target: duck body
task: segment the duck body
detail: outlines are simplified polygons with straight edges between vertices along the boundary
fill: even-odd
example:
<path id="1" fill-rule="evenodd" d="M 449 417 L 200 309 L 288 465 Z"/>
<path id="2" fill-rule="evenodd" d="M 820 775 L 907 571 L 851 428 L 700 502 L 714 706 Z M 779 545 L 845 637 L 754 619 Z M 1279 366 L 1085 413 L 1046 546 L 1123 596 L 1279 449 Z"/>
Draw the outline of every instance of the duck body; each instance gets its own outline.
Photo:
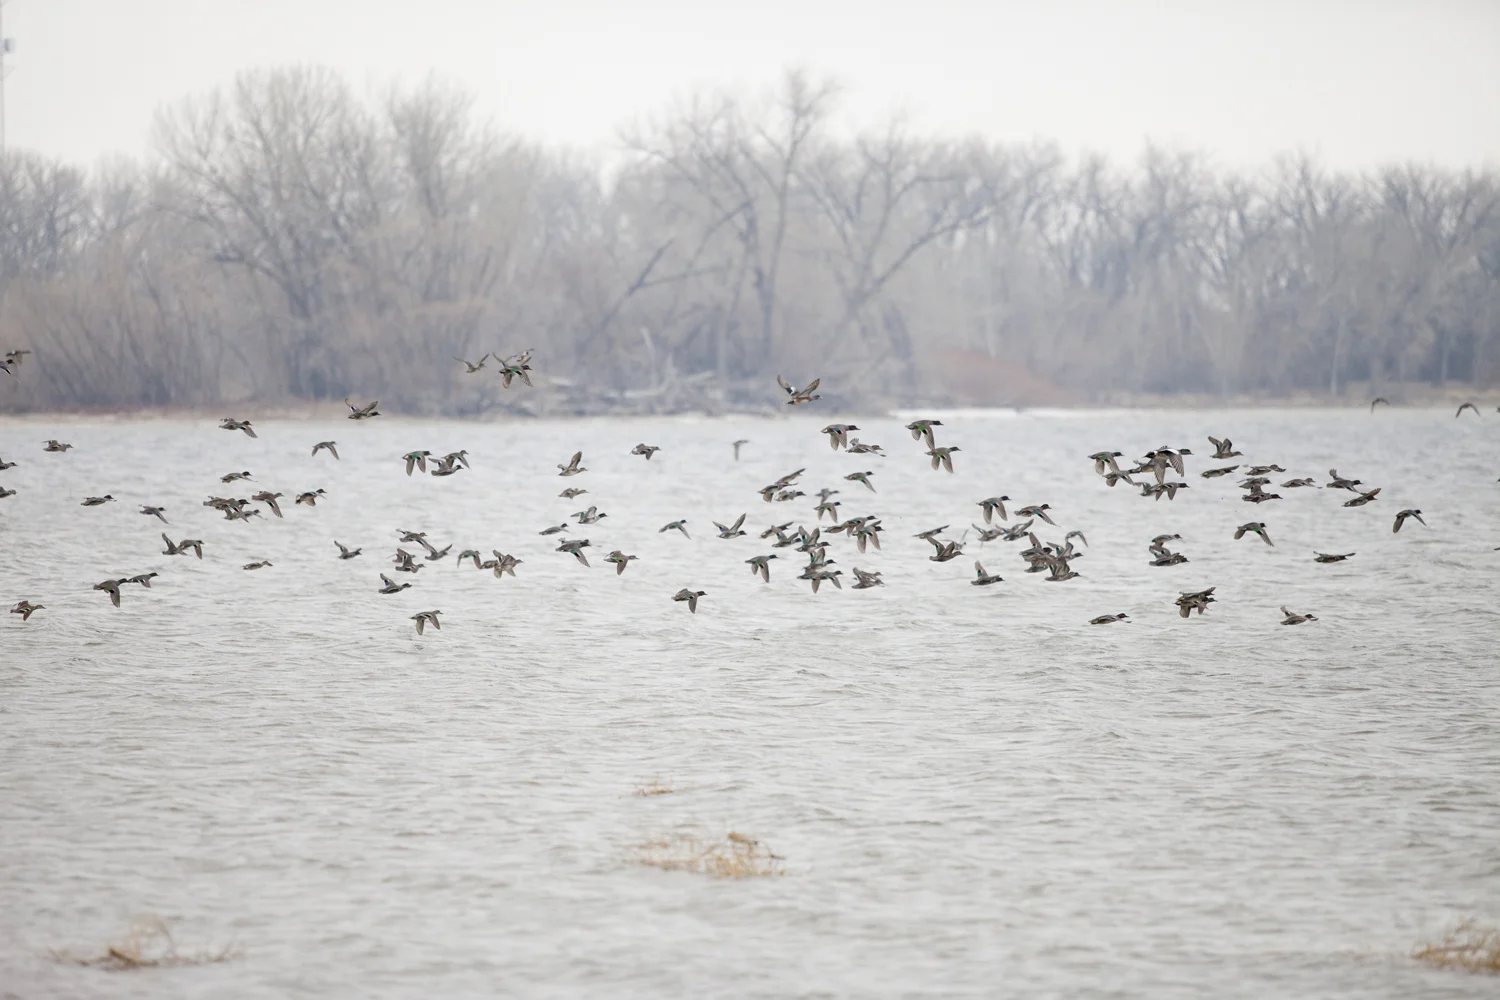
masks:
<path id="1" fill-rule="evenodd" d="M 683 588 L 673 595 L 673 600 L 679 602 L 686 602 L 691 613 L 696 613 L 698 599 L 706 595 L 706 591 L 693 591 L 687 588 Z"/>

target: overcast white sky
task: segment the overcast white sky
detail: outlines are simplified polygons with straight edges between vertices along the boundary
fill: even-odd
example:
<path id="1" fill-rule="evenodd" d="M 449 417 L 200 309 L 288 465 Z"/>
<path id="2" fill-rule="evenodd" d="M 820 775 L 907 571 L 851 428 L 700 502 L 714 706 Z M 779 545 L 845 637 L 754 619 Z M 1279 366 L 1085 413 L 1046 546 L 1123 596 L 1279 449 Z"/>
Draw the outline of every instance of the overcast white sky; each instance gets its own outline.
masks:
<path id="1" fill-rule="evenodd" d="M 6 85 L 9 144 L 88 163 L 106 152 L 142 153 L 155 108 L 224 83 L 242 69 L 311 61 L 341 70 L 362 88 L 395 75 L 415 80 L 434 70 L 474 91 L 481 111 L 514 130 L 561 143 L 609 143 L 621 123 L 701 87 L 763 87 L 793 63 L 837 78 L 847 87 L 844 109 L 854 121 L 873 121 L 898 106 L 927 131 L 983 133 L 998 139 L 1055 138 L 1069 151 L 1088 149 L 1132 160 L 1146 139 L 1209 152 L 1224 165 L 1258 166 L 1276 152 L 1303 148 L 1342 168 L 1399 160 L 1500 167 L 1500 0 L 1227 0 L 1107 2 L 1103 0 L 922 0 L 882 6 L 879 0 L 527 0 L 5 0 L 4 33 L 17 40 Z"/>

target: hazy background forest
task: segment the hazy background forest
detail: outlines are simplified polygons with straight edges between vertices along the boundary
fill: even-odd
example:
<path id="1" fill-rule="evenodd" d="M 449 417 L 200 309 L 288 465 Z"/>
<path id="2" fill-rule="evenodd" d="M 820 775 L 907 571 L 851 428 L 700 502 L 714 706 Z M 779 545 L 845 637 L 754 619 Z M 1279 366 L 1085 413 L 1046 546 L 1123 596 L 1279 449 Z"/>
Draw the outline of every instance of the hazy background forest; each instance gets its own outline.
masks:
<path id="1" fill-rule="evenodd" d="M 365 96 L 330 70 L 295 68 L 245 73 L 224 90 L 188 100 L 159 114 L 148 162 L 113 161 L 91 170 L 17 151 L 0 157 L 0 347 L 35 351 L 0 391 L 0 410 L 299 404 L 354 395 L 395 411 L 434 413 L 718 410 L 775 405 L 777 372 L 799 385 L 819 375 L 831 404 L 1125 402 L 1156 393 L 1224 399 L 1428 395 L 1456 386 L 1485 389 L 1500 378 L 1500 184 L 1495 173 L 1396 164 L 1354 176 L 1329 171 L 1302 154 L 1271 155 L 1258 173 L 1231 173 L 1196 152 L 1148 147 L 1125 165 L 1039 143 L 1018 145 L 917 135 L 894 117 L 880 129 L 853 133 L 842 122 L 835 85 L 790 71 L 777 92 L 739 97 L 708 93 L 628 125 L 607 161 L 516 140 L 475 114 L 466 94 L 437 82 Z M 493 366 L 471 377 L 455 359 L 534 348 L 537 388 L 501 390 Z"/>

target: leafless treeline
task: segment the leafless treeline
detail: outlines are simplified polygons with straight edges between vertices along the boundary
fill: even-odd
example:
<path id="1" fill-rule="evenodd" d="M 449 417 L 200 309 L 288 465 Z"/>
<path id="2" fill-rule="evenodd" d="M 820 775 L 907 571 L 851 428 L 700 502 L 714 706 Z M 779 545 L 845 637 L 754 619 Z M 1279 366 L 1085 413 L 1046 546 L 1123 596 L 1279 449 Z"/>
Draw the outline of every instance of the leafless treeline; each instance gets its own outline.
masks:
<path id="1" fill-rule="evenodd" d="M 342 79 L 321 69 L 246 73 L 232 87 L 161 114 L 151 164 L 113 163 L 91 173 L 16 152 L 0 161 L 0 346 L 35 350 L 0 398 L 1 408 L 194 404 L 380 397 L 389 408 L 470 413 L 526 397 L 499 393 L 491 372 L 468 377 L 453 359 L 534 347 L 537 372 L 610 399 L 742 402 L 764 397 L 776 371 L 852 403 L 944 399 L 943 352 L 963 348 L 1002 358 L 1094 399 L 1107 392 L 1338 393 L 1347 382 L 1463 381 L 1486 386 L 1500 378 L 1500 182 L 1494 174 L 1395 166 L 1355 177 L 1327 172 L 1305 157 L 1286 157 L 1252 177 L 1211 169 L 1201 157 L 1149 148 L 1133 168 L 1065 158 L 1054 146 L 919 139 L 898 124 L 851 138 L 837 125 L 835 89 L 794 72 L 765 100 L 706 97 L 628 130 L 610 167 L 509 139 L 476 118 L 466 97 L 435 83 L 362 101 Z"/>

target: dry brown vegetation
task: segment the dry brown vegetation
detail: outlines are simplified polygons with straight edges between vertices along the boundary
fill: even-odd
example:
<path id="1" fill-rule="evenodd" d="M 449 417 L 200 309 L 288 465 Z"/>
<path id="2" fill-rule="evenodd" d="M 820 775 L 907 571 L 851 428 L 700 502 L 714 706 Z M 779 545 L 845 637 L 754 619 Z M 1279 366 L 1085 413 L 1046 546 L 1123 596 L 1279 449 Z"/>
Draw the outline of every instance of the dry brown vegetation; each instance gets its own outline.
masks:
<path id="1" fill-rule="evenodd" d="M 1258 172 L 1231 172 L 1194 153 L 1147 147 L 1133 165 L 1065 154 L 1051 143 L 1003 144 L 979 135 L 940 140 L 916 135 L 898 119 L 851 136 L 839 117 L 837 87 L 796 71 L 758 98 L 704 93 L 627 129 L 607 165 L 519 140 L 476 118 L 469 96 L 432 82 L 367 98 L 326 68 L 259 70 L 161 113 L 150 160 L 87 171 L 21 151 L 0 157 L 0 348 L 35 351 L 0 397 L 0 409 L 171 407 L 380 399 L 388 412 L 641 412 L 778 406 L 773 378 L 779 371 L 800 385 L 820 375 L 827 406 L 962 402 L 992 404 L 1114 400 L 1147 393 L 1207 393 L 1218 399 L 1372 391 L 1400 403 L 1405 385 L 1488 387 L 1500 379 L 1500 175 L 1396 164 L 1353 175 L 1326 170 L 1307 156 L 1280 157 Z M 470 376 L 451 358 L 535 348 L 536 390 L 502 391 L 494 367 Z"/>
<path id="2" fill-rule="evenodd" d="M 665 783 L 658 780 L 654 780 L 648 783 L 637 786 L 633 794 L 639 797 L 653 797 L 672 794 L 677 790 L 669 782 Z"/>
<path id="3" fill-rule="evenodd" d="M 782 858 L 774 853 L 764 843 L 735 832 L 730 832 L 721 838 L 708 838 L 688 833 L 676 833 L 650 840 L 635 847 L 638 863 L 670 871 L 685 871 L 732 879 L 779 876 L 785 874 Z"/>
<path id="4" fill-rule="evenodd" d="M 1447 932 L 1441 941 L 1434 943 L 1424 943 L 1413 950 L 1412 956 L 1415 960 L 1441 968 L 1456 968 L 1475 973 L 1500 973 L 1500 928 L 1484 926 L 1471 918 L 1458 924 Z"/>
<path id="5" fill-rule="evenodd" d="M 238 956 L 239 952 L 233 945 L 220 950 L 184 954 L 180 953 L 167 925 L 160 919 L 148 918 L 137 921 L 122 940 L 107 945 L 103 953 L 90 957 L 81 957 L 65 952 L 53 952 L 53 958 L 62 963 L 120 971 L 153 968 L 196 966 L 226 962 Z"/>

